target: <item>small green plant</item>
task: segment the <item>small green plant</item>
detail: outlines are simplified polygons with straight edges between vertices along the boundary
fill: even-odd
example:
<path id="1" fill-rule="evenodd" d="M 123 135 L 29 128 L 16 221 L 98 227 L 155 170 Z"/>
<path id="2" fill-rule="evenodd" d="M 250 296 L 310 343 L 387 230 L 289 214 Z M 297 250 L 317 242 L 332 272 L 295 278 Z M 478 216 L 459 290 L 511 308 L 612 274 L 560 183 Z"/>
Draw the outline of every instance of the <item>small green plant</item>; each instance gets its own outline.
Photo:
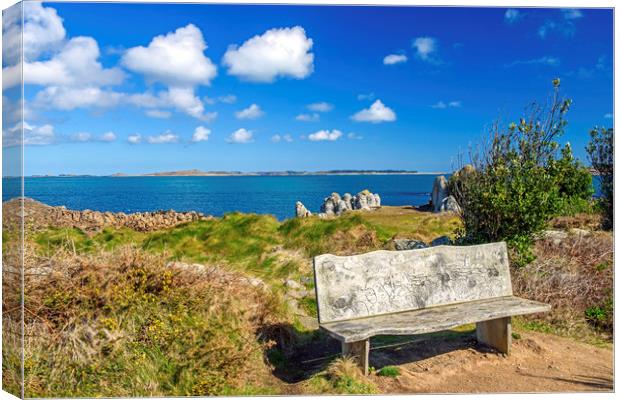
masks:
<path id="1" fill-rule="evenodd" d="M 512 336 L 513 339 L 517 340 L 521 339 L 521 335 L 520 334 L 516 332 L 512 332 L 511 336 Z"/>
<path id="2" fill-rule="evenodd" d="M 610 330 L 613 325 L 613 297 L 609 296 L 601 304 L 588 307 L 584 312 L 586 320 L 597 328 L 605 330 Z"/>
<path id="3" fill-rule="evenodd" d="M 378 377 L 379 376 L 388 377 L 395 377 L 400 376 L 400 372 L 398 368 L 394 366 L 386 366 L 382 368 L 377 372 Z"/>

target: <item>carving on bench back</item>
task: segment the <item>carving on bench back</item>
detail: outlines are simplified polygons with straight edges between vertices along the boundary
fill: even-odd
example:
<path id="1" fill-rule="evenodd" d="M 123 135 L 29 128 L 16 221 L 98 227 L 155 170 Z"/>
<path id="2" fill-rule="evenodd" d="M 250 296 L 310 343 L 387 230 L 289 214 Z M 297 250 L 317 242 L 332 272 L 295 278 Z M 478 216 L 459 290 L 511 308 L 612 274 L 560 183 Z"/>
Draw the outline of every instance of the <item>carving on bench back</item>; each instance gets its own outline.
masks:
<path id="1" fill-rule="evenodd" d="M 417 309 L 444 304 L 512 295 L 506 247 L 504 243 L 492 243 L 478 246 L 443 246 L 407 251 L 379 251 L 353 256 L 340 257 L 328 254 L 315 257 L 314 262 L 320 323 L 331 322 Z"/>

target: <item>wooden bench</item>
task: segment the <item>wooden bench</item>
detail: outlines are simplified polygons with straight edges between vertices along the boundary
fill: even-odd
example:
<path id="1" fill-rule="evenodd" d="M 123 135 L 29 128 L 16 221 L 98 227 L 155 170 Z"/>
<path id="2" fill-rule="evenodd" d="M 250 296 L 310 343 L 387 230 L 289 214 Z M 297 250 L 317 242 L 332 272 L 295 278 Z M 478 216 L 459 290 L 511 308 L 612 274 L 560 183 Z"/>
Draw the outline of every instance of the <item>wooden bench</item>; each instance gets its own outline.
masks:
<path id="1" fill-rule="evenodd" d="M 369 339 L 376 335 L 404 335 L 419 334 L 444 330 L 471 323 L 476 323 L 477 339 L 504 353 L 509 354 L 511 342 L 511 316 L 550 311 L 550 305 L 513 296 L 506 244 L 501 242 L 472 246 L 442 246 L 406 251 L 378 251 L 351 256 L 320 255 L 314 258 L 315 285 L 320 327 L 342 343 L 342 354 L 355 357 L 366 375 L 368 373 Z"/>

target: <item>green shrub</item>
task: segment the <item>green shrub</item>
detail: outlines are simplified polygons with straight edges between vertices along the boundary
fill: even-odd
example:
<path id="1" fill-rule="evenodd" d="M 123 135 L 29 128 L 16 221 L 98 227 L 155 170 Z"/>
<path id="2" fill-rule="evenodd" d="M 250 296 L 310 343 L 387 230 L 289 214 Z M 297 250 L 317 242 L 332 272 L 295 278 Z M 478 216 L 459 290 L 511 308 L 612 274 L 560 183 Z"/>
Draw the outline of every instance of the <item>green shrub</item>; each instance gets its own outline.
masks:
<path id="1" fill-rule="evenodd" d="M 592 211 L 592 196 L 594 193 L 592 182 L 592 176 L 587 168 L 574 158 L 570 144 L 567 143 L 562 150 L 559 158 L 550 160 L 548 168 L 551 175 L 557 184 L 558 192 L 556 215 L 574 215 L 580 213 L 587 213 Z"/>
<path id="2" fill-rule="evenodd" d="M 489 139 L 470 155 L 474 166 L 462 170 L 452 176 L 449 185 L 462 209 L 461 216 L 464 228 L 463 242 L 480 243 L 504 240 L 508 242 L 517 265 L 522 265 L 532 261 L 534 256 L 529 247 L 535 234 L 545 228 L 549 219 L 557 215 L 564 209 L 581 206 L 591 198 L 592 192 L 591 177 L 586 168 L 574 159 L 570 146 L 566 145 L 560 152 L 558 141 L 563 133 L 566 123 L 565 116 L 572 101 L 559 97 L 559 80 L 555 80 L 552 100 L 547 105 L 541 106 L 535 103 L 527 110 L 527 115 L 518 122 L 504 126 L 496 121 L 489 133 Z"/>
<path id="3" fill-rule="evenodd" d="M 588 307 L 585 311 L 585 319 L 595 327 L 604 330 L 611 330 L 613 326 L 613 296 L 608 296 L 603 302 L 602 304 Z"/>
<path id="4" fill-rule="evenodd" d="M 386 366 L 382 368 L 377 372 L 377 375 L 387 377 L 395 377 L 400 376 L 400 372 L 398 368 L 394 366 Z"/>
<path id="5" fill-rule="evenodd" d="M 611 229 L 613 226 L 613 172 L 614 162 L 613 158 L 614 150 L 613 128 L 608 129 L 595 127 L 590 133 L 591 139 L 586 149 L 588 153 L 592 166 L 597 172 L 600 177 L 601 181 L 602 203 L 605 217 L 603 223 L 604 227 Z"/>

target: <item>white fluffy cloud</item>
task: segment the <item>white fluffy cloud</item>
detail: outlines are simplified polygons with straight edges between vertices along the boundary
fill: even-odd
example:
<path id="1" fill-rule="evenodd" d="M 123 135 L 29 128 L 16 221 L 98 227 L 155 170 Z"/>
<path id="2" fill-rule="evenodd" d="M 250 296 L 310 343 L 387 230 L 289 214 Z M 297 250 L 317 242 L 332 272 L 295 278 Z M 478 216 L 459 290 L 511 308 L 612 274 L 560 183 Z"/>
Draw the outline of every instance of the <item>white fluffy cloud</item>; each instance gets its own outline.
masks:
<path id="1" fill-rule="evenodd" d="M 124 78 L 124 73 L 117 67 L 105 69 L 98 60 L 100 52 L 97 42 L 92 37 L 75 37 L 68 41 L 60 51 L 50 59 L 46 61 L 26 62 L 24 66 L 24 84 L 47 85 L 77 86 L 96 85 L 94 86 L 115 85 L 121 83 Z"/>
<path id="2" fill-rule="evenodd" d="M 150 144 L 160 144 L 173 143 L 177 143 L 179 139 L 179 136 L 169 131 L 167 131 L 161 134 L 149 136 L 147 138 L 147 142 Z"/>
<path id="3" fill-rule="evenodd" d="M 179 28 L 176 31 L 154 37 L 147 47 L 139 46 L 128 49 L 122 57 L 122 63 L 126 68 L 144 75 L 147 80 L 160 82 L 169 86 L 184 86 L 209 85 L 212 79 L 216 76 L 217 72 L 215 65 L 202 53 L 207 49 L 207 45 L 200 30 L 191 23 L 186 26 Z"/>
<path id="4" fill-rule="evenodd" d="M 383 64 L 388 65 L 392 65 L 400 63 L 403 63 L 407 61 L 407 56 L 403 54 L 391 54 L 386 56 L 385 56 L 383 60 Z"/>
<path id="5" fill-rule="evenodd" d="M 198 126 L 194 131 L 191 141 L 196 143 L 199 142 L 208 141 L 211 130 L 202 126 Z"/>
<path id="6" fill-rule="evenodd" d="M 251 104 L 250 106 L 245 109 L 235 112 L 235 114 L 236 118 L 241 119 L 256 119 L 264 115 L 264 113 L 261 109 L 257 104 Z"/>
<path id="7" fill-rule="evenodd" d="M 2 136 L 2 143 L 3 147 L 8 147 L 17 146 L 22 144 L 22 128 L 23 130 L 23 145 L 46 145 L 53 144 L 57 139 L 53 126 L 49 124 L 40 125 L 40 126 L 30 124 L 26 122 L 20 122 L 7 129 L 3 129 Z"/>
<path id="8" fill-rule="evenodd" d="M 172 108 L 208 123 L 217 117 L 217 112 L 206 112 L 203 103 L 195 94 L 193 88 L 177 87 L 171 87 L 166 91 L 161 91 L 156 94 L 149 92 L 133 94 L 124 96 L 123 100 L 128 103 L 140 107 L 155 110 L 148 116 L 165 118 L 168 112 L 161 108 Z"/>
<path id="9" fill-rule="evenodd" d="M 71 136 L 72 141 L 81 142 L 86 142 L 91 140 L 91 134 L 87 132 L 77 132 Z"/>
<path id="10" fill-rule="evenodd" d="M 354 121 L 361 122 L 369 122 L 374 123 L 387 122 L 396 121 L 396 115 L 394 111 L 390 108 L 384 105 L 380 100 L 376 100 L 369 108 L 361 110 L 355 114 L 351 117 Z"/>
<path id="11" fill-rule="evenodd" d="M 215 118 L 216 113 L 205 113 L 204 104 L 195 93 L 195 87 L 199 85 L 209 85 L 218 72 L 215 66 L 204 54 L 207 45 L 200 30 L 191 23 L 186 26 L 179 28 L 176 31 L 154 37 L 147 47 L 139 46 L 128 49 L 122 57 L 121 63 L 131 71 L 143 74 L 148 83 L 160 82 L 168 87 L 167 92 L 160 92 L 157 97 L 147 93 L 143 95 L 131 96 L 130 102 L 138 106 L 159 108 L 166 107 L 172 108 L 201 120 L 208 121 Z"/>
<path id="12" fill-rule="evenodd" d="M 241 128 L 235 131 L 236 132 L 231 133 L 227 141 L 230 143 L 234 143 L 241 144 L 249 143 L 254 141 L 253 134 L 254 133 L 250 130 L 246 130 L 245 128 Z"/>
<path id="13" fill-rule="evenodd" d="M 204 105 L 195 94 L 193 88 L 183 87 L 170 87 L 167 93 L 163 98 L 167 100 L 175 108 L 195 118 L 207 121 L 214 119 L 217 113 L 213 112 L 205 114 Z"/>
<path id="14" fill-rule="evenodd" d="M 92 108 L 90 107 L 101 108 L 112 107 L 118 105 L 123 98 L 123 94 L 110 90 L 102 89 L 98 87 L 87 87 L 81 88 L 61 86 L 50 86 L 38 92 L 34 99 L 34 103 L 37 107 L 48 108 L 52 108 L 62 110 L 72 110 L 78 108 Z"/>
<path id="15" fill-rule="evenodd" d="M 279 77 L 288 77 L 298 79 L 303 79 L 310 75 L 314 68 L 313 64 L 314 56 L 310 51 L 313 45 L 312 39 L 306 37 L 306 32 L 300 25 L 290 28 L 275 28 L 267 31 L 261 35 L 257 35 L 247 40 L 239 47 L 235 45 L 230 46 L 224 55 L 222 62 L 228 69 L 228 74 L 239 77 L 244 80 L 259 82 L 272 82 Z"/>
<path id="16" fill-rule="evenodd" d="M 438 45 L 436 39 L 431 37 L 419 37 L 413 40 L 412 45 L 416 52 L 416 55 L 422 60 L 428 62 L 434 63 L 438 62 L 436 55 Z"/>
<path id="17" fill-rule="evenodd" d="M 24 7 L 24 47 L 25 61 L 3 68 L 3 84 L 5 89 L 20 83 L 22 67 L 24 84 L 44 87 L 36 94 L 32 106 L 37 107 L 70 110 L 77 108 L 110 107 L 118 104 L 123 94 L 115 92 L 107 87 L 122 83 L 126 74 L 118 67 L 106 68 L 99 62 L 100 52 L 97 42 L 91 37 L 80 36 L 65 40 L 66 33 L 61 19 L 53 8 L 42 6 L 40 2 L 25 2 Z M 12 51 L 10 44 L 4 47 L 4 55 L 10 59 Z M 9 24 L 3 31 L 10 38 L 13 27 Z"/>
<path id="18" fill-rule="evenodd" d="M 289 134 L 282 135 L 276 134 L 272 136 L 270 140 L 275 143 L 278 143 L 282 141 L 289 143 L 294 141 L 291 135 Z"/>
<path id="19" fill-rule="evenodd" d="M 329 103 L 325 102 L 320 102 L 316 103 L 308 104 L 307 108 L 312 111 L 317 112 L 328 112 L 332 110 L 333 109 L 333 105 Z"/>
<path id="20" fill-rule="evenodd" d="M 23 2 L 24 18 L 22 30 L 20 7 L 12 7 L 4 11 L 3 16 L 3 60 L 6 65 L 14 65 L 19 62 L 22 43 L 22 31 L 23 33 L 23 49 L 25 60 L 29 61 L 55 49 L 61 44 L 65 37 L 66 33 L 61 19 L 57 14 L 56 10 L 50 7 L 43 7 L 42 2 Z"/>
<path id="21" fill-rule="evenodd" d="M 116 140 L 116 135 L 112 132 L 107 132 L 101 135 L 93 135 L 88 132 L 77 132 L 71 135 L 63 134 L 57 134 L 54 127 L 50 124 L 36 125 L 32 125 L 27 122 L 20 122 L 7 129 L 3 129 L 3 147 L 8 147 L 20 145 L 22 140 L 21 136 L 23 128 L 23 145 L 48 145 L 62 143 L 67 143 L 76 142 L 80 143 L 87 142 L 112 142 Z"/>
<path id="22" fill-rule="evenodd" d="M 3 88 L 7 89 L 20 83 L 22 66 L 23 72 L 24 84 L 37 85 L 60 89 L 72 88 L 85 89 L 98 89 L 103 86 L 116 85 L 121 83 L 125 77 L 125 73 L 117 67 L 109 68 L 104 68 L 99 61 L 100 52 L 97 42 L 91 37 L 75 37 L 70 40 L 56 53 L 50 59 L 43 61 L 35 61 L 16 64 L 3 69 Z"/>
<path id="23" fill-rule="evenodd" d="M 299 121 L 308 122 L 315 122 L 320 120 L 320 114 L 316 113 L 308 114 L 303 113 L 296 116 L 295 119 Z"/>
<path id="24" fill-rule="evenodd" d="M 309 135 L 308 134 L 308 139 L 311 141 L 335 141 L 337 140 L 342 136 L 342 132 L 338 130 L 321 130 L 316 132 Z"/>
<path id="25" fill-rule="evenodd" d="M 127 137 L 127 141 L 131 144 L 137 144 L 141 143 L 142 138 L 140 134 L 132 134 Z"/>
<path id="26" fill-rule="evenodd" d="M 113 131 L 109 131 L 97 136 L 94 135 L 89 132 L 79 132 L 75 133 L 65 140 L 72 142 L 104 142 L 108 143 L 112 142 L 116 140 L 116 135 Z"/>
<path id="27" fill-rule="evenodd" d="M 110 132 L 106 132 L 101 136 L 100 140 L 104 142 L 112 142 L 116 140 L 116 135 L 114 132 L 108 131 Z"/>

